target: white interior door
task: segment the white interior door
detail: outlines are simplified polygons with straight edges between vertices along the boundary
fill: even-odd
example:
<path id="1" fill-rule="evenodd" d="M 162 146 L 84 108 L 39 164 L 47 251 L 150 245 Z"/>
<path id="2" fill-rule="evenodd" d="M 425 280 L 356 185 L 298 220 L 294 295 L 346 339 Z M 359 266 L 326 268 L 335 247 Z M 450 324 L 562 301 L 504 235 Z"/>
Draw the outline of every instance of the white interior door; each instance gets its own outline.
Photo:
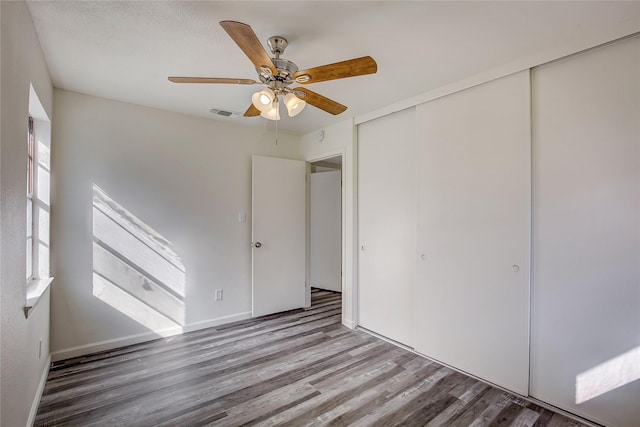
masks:
<path id="1" fill-rule="evenodd" d="M 303 307 L 305 303 L 306 253 L 306 165 L 304 161 L 254 156 L 252 173 L 252 315 L 255 317 Z"/>
<path id="2" fill-rule="evenodd" d="M 529 246 L 530 216 L 530 87 L 528 70 L 420 105 L 417 112 L 419 148 L 419 263 L 415 310 L 418 323 L 415 348 L 419 352 L 523 395 L 528 392 Z"/>

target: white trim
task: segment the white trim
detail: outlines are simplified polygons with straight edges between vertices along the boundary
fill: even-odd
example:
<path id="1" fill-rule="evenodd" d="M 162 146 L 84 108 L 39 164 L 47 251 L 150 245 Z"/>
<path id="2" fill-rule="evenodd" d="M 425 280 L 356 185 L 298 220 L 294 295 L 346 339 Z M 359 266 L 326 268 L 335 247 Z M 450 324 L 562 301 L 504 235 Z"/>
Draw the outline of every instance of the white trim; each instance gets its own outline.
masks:
<path id="1" fill-rule="evenodd" d="M 529 156 L 528 175 L 530 179 L 529 194 L 529 260 L 529 268 L 527 297 L 529 303 L 527 309 L 527 323 L 528 365 L 527 376 L 528 374 L 528 388 L 527 392 L 530 397 L 532 391 L 533 365 L 533 324 L 532 320 L 533 312 L 533 278 L 534 261 L 533 257 L 534 247 L 534 189 L 534 178 L 533 174 L 534 166 L 534 150 L 533 143 L 534 139 L 533 132 L 534 123 L 533 110 L 533 72 L 530 68 L 529 73 L 529 136 Z"/>
<path id="2" fill-rule="evenodd" d="M 602 425 L 567 411 L 561 408 L 552 405 L 543 401 L 537 399 L 531 396 L 527 396 L 525 399 L 536 405 L 560 414 L 566 417 L 587 425 L 587 426 L 592 427 L 602 427 Z"/>
<path id="3" fill-rule="evenodd" d="M 352 223 L 351 236 L 352 240 L 351 253 L 352 270 L 351 273 L 352 277 L 351 294 L 351 309 L 350 307 L 351 317 L 350 322 L 354 329 L 359 323 L 359 263 L 359 258 L 360 254 L 358 249 L 359 245 L 359 163 L 360 165 L 359 152 L 358 127 L 353 121 L 352 132 L 352 164 L 350 165 L 353 182 L 352 183 Z"/>
<path id="4" fill-rule="evenodd" d="M 356 326 L 355 329 L 366 333 L 377 338 L 387 342 L 407 351 L 411 352 L 415 354 L 426 358 L 432 360 L 425 356 L 420 353 L 416 352 L 413 347 L 406 345 L 370 330 L 361 326 Z"/>
<path id="5" fill-rule="evenodd" d="M 357 325 L 355 321 L 351 319 L 343 318 L 342 320 L 342 324 L 346 327 L 350 329 L 356 329 L 357 327 Z"/>
<path id="6" fill-rule="evenodd" d="M 49 355 L 45 364 L 45 367 L 41 375 L 41 376 L 29 413 L 26 425 L 29 426 L 33 426 L 35 422 L 36 417 L 38 408 L 43 394 L 51 363 L 51 355 Z"/>
<path id="7" fill-rule="evenodd" d="M 33 309 L 38 303 L 40 301 L 41 297 L 47 290 L 54 279 L 52 276 L 48 278 L 36 279 L 31 279 L 27 285 L 26 292 L 26 300 L 24 308 L 25 316 L 27 319 Z"/>
<path id="8" fill-rule="evenodd" d="M 200 321 L 188 324 L 182 328 L 184 332 L 190 332 L 194 331 L 208 328 L 225 324 L 248 319 L 252 318 L 250 311 L 247 311 L 217 318 Z"/>
<path id="9" fill-rule="evenodd" d="M 354 118 L 355 126 L 359 124 L 439 98 L 481 84 L 553 61 L 640 32 L 640 26 L 636 17 L 598 31 L 592 31 L 588 36 L 559 45 L 552 48 L 497 67 L 470 77 L 435 89 L 408 99 L 400 101 L 369 113 L 363 114 Z"/>
<path id="10" fill-rule="evenodd" d="M 311 229 L 311 166 L 309 162 L 305 162 L 305 303 L 304 308 L 307 309 L 311 307 L 311 277 L 310 273 L 311 259 L 310 255 L 311 249 L 310 241 Z"/>
<path id="11" fill-rule="evenodd" d="M 53 361 L 57 361 L 121 347 L 176 335 L 234 322 L 251 318 L 251 312 L 247 311 L 227 316 L 196 322 L 180 327 L 170 328 L 155 332 L 147 332 L 93 343 L 52 352 L 51 357 Z"/>
<path id="12" fill-rule="evenodd" d="M 325 160 L 331 158 L 339 156 L 343 157 L 343 168 L 344 164 L 345 148 L 336 148 L 336 149 L 320 153 L 313 155 L 314 156 L 305 160 L 309 163 L 312 163 Z"/>

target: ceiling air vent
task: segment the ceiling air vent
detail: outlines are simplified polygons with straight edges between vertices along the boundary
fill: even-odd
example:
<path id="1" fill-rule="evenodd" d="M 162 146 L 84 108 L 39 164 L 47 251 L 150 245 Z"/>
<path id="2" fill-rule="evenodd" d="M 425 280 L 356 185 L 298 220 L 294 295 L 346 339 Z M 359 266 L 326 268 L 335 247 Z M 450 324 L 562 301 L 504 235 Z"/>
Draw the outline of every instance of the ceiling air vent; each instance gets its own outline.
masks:
<path id="1" fill-rule="evenodd" d="M 212 108 L 208 111 L 213 114 L 219 116 L 230 118 L 236 118 L 242 116 L 242 114 L 241 113 L 224 110 L 220 109 Z"/>

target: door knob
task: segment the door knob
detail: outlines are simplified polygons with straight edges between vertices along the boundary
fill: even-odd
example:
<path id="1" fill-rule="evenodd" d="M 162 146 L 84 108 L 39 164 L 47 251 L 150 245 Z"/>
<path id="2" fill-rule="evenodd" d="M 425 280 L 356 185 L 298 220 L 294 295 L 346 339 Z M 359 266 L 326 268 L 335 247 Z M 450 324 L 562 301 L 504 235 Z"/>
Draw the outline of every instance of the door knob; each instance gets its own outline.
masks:
<path id="1" fill-rule="evenodd" d="M 252 247 L 259 248 L 262 246 L 261 242 L 254 242 L 256 243 L 252 243 Z"/>

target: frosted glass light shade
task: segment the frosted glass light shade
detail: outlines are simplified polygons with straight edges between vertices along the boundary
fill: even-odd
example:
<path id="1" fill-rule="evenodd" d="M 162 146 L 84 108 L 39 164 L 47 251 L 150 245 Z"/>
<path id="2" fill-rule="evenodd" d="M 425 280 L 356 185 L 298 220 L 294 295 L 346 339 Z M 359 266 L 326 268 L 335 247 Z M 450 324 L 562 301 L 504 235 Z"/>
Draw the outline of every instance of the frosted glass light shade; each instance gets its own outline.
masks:
<path id="1" fill-rule="evenodd" d="M 286 106 L 289 117 L 293 117 L 300 113 L 304 109 L 306 102 L 302 100 L 296 96 L 292 93 L 287 93 L 284 97 L 284 102 Z"/>
<path id="2" fill-rule="evenodd" d="M 261 113 L 261 116 L 269 120 L 280 120 L 279 109 L 279 104 L 277 100 L 277 99 L 272 103 L 272 108 L 268 110 Z"/>
<path id="3" fill-rule="evenodd" d="M 272 104 L 275 98 L 274 92 L 270 88 L 266 88 L 261 91 L 257 92 L 252 95 L 252 103 L 259 111 L 264 112 L 268 111 L 272 108 Z"/>

